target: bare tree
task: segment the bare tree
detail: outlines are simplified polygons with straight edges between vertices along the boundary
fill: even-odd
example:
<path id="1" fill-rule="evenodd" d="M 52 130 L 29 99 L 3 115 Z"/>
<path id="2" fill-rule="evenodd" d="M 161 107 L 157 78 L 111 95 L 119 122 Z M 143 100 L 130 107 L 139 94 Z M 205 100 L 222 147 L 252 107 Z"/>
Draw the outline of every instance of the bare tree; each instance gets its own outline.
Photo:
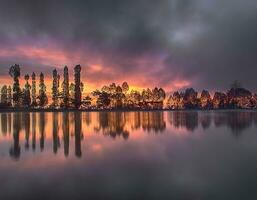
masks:
<path id="1" fill-rule="evenodd" d="M 233 83 L 231 84 L 231 88 L 234 89 L 241 88 L 242 87 L 241 83 L 237 80 L 233 81 Z"/>

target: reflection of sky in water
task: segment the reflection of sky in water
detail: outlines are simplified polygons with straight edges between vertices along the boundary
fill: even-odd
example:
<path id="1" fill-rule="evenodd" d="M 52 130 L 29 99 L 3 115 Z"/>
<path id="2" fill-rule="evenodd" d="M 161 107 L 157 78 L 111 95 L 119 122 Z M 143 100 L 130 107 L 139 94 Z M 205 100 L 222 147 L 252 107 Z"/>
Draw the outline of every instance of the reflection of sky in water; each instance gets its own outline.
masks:
<path id="1" fill-rule="evenodd" d="M 191 199 L 257 199 L 257 193 L 255 189 L 257 182 L 257 112 L 240 111 L 197 112 L 191 111 L 189 112 L 147 112 L 65 113 L 6 113 L 0 114 L 1 119 L 0 138 L 0 185 L 1 189 L 0 199 L 5 199 L 17 197 L 28 199 L 60 198 L 69 199 L 74 198 L 105 199 L 111 197 L 115 199 L 154 199 L 158 198 Z"/>

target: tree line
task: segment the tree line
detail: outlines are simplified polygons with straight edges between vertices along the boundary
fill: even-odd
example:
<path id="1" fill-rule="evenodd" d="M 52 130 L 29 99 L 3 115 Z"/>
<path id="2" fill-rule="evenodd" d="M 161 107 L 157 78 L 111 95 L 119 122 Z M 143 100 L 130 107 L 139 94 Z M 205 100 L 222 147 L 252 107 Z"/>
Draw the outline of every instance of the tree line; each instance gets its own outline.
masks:
<path id="1" fill-rule="evenodd" d="M 61 80 L 61 76 L 55 68 L 52 72 L 52 81 L 51 96 L 49 97 L 46 92 L 47 88 L 44 79 L 44 75 L 41 71 L 38 78 L 34 72 L 30 75 L 26 73 L 24 77 L 25 83 L 22 89 L 20 84 L 21 72 L 20 65 L 16 64 L 9 68 L 9 74 L 13 81 L 13 86 L 3 85 L 1 89 L 1 99 L 0 108 L 38 108 L 43 109 L 48 108 L 57 109 L 61 108 L 66 109 L 112 109 L 116 108 L 121 109 L 161 109 L 165 108 L 170 109 L 213 109 L 236 108 L 257 108 L 257 94 L 252 94 L 249 90 L 243 89 L 238 82 L 233 83 L 230 89 L 227 93 L 220 92 L 216 92 L 212 98 L 208 91 L 203 90 L 199 96 L 197 91 L 192 88 L 189 88 L 184 91 L 180 92 L 177 91 L 167 97 L 166 93 L 163 88 L 156 87 L 152 89 L 148 88 L 141 91 L 134 90 L 130 90 L 128 83 L 124 82 L 120 85 L 113 83 L 109 85 L 105 85 L 100 89 L 92 91 L 89 95 L 83 96 L 84 85 L 81 80 L 81 66 L 77 65 L 73 68 L 74 78 L 73 82 L 70 81 L 69 76 L 69 70 L 67 66 L 63 67 L 62 82 L 60 85 Z M 47 99 L 51 97 L 51 101 Z"/>
<path id="2" fill-rule="evenodd" d="M 165 97 L 165 92 L 162 88 L 146 89 L 141 92 L 134 90 L 129 91 L 129 86 L 127 82 L 124 82 L 121 86 L 114 83 L 104 86 L 99 90 L 94 90 L 91 94 L 84 97 L 82 95 L 84 89 L 84 85 L 81 80 L 81 66 L 77 64 L 74 68 L 74 82 L 70 82 L 69 77 L 69 70 L 66 65 L 63 69 L 63 80 L 60 85 L 61 76 L 55 68 L 52 73 L 51 104 L 46 93 L 47 88 L 44 79 L 44 74 L 41 72 L 39 76 L 39 82 L 37 88 L 37 77 L 34 71 L 31 75 L 27 74 L 24 77 L 25 83 L 22 89 L 20 85 L 21 71 L 19 64 L 15 64 L 9 68 L 9 74 L 13 80 L 13 85 L 11 86 L 4 85 L 1 90 L 1 107 L 28 108 L 74 108 L 79 109 L 83 108 L 88 109 L 100 109 L 123 108 L 153 108 L 158 109 L 162 108 Z M 91 105 L 94 98 L 95 104 Z"/>
<path id="3" fill-rule="evenodd" d="M 81 106 L 81 99 L 83 88 L 83 84 L 80 79 L 81 66 L 77 64 L 74 68 L 74 83 L 69 83 L 69 74 L 67 65 L 63 68 L 63 80 L 60 91 L 60 76 L 55 68 L 52 73 L 52 102 L 49 106 L 49 101 L 48 97 L 46 93 L 47 88 L 44 79 L 44 74 L 41 72 L 39 75 L 39 82 L 37 88 L 36 75 L 34 72 L 31 75 L 27 74 L 24 76 L 25 84 L 23 89 L 21 88 L 20 83 L 21 70 L 19 65 L 15 64 L 9 68 L 9 75 L 13 78 L 13 83 L 12 87 L 10 86 L 4 85 L 1 90 L 1 107 L 22 107 L 29 108 L 27 107 L 38 108 L 44 108 L 48 107 L 52 108 L 56 108 L 60 107 L 67 108 L 71 107 L 78 108 Z M 29 81 L 31 77 L 31 85 Z"/>

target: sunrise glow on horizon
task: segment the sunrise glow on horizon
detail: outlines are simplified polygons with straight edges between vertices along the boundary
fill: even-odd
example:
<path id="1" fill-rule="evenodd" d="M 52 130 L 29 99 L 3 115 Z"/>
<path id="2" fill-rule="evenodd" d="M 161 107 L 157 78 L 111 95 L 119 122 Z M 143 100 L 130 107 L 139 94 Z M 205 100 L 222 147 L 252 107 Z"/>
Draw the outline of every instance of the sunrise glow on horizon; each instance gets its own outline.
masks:
<path id="1" fill-rule="evenodd" d="M 0 49 L 0 58 L 5 59 L 11 57 L 15 57 L 21 59 L 24 64 L 20 64 L 21 68 L 21 84 L 24 84 L 23 76 L 28 73 L 27 68 L 31 73 L 35 72 L 39 74 L 41 71 L 45 73 L 45 80 L 49 94 L 52 83 L 52 79 L 51 74 L 52 70 L 56 68 L 62 79 L 64 65 L 68 66 L 71 77 L 71 81 L 73 81 L 73 69 L 76 64 L 81 64 L 82 68 L 82 80 L 85 84 L 85 93 L 89 93 L 96 89 L 100 89 L 104 85 L 108 85 L 113 82 L 121 84 L 124 80 L 131 84 L 131 89 L 142 91 L 144 89 L 153 87 L 160 81 L 156 78 L 148 77 L 141 74 L 135 74 L 126 76 L 126 72 L 119 75 L 115 70 L 115 68 L 120 66 L 111 66 L 105 65 L 104 61 L 100 59 L 101 55 L 87 58 L 87 56 L 76 52 L 76 56 L 70 55 L 70 53 L 54 47 L 19 46 L 15 48 L 5 49 Z M 164 89 L 171 92 L 184 89 L 190 86 L 190 80 L 177 79 L 173 79 L 164 84 Z M 142 71 L 148 64 L 157 62 L 157 65 L 162 65 L 162 60 L 159 58 L 153 58 L 148 57 L 141 59 L 140 57 L 134 64 L 138 65 L 138 69 L 142 68 Z M 8 67 L 3 69 L 0 76 L 1 80 L 0 85 L 7 84 L 13 84 L 8 73 Z M 107 77 L 103 76 L 108 73 Z"/>

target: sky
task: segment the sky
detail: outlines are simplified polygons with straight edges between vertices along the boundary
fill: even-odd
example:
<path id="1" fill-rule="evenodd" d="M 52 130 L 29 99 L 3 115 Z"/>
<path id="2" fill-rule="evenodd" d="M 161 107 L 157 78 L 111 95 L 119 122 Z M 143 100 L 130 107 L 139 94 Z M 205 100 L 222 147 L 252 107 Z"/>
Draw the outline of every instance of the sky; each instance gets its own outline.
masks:
<path id="1" fill-rule="evenodd" d="M 17 0 L 0 0 L 0 85 L 11 81 L 8 75 L 8 68 L 16 63 L 21 65 L 22 75 L 35 71 L 38 75 L 41 71 L 46 74 L 47 84 L 51 85 L 51 72 L 56 67 L 62 77 L 63 67 L 67 64 L 72 75 L 75 64 L 80 64 L 82 68 L 82 79 L 87 90 L 91 90 L 113 82 L 120 83 L 126 81 L 133 87 L 137 88 L 156 87 L 162 87 L 167 91 L 181 90 L 191 86 L 198 90 L 207 89 L 211 91 L 219 90 L 226 91 L 234 80 L 238 80 L 245 87 L 257 93 L 257 1 L 250 0 L 131 0 Z"/>

